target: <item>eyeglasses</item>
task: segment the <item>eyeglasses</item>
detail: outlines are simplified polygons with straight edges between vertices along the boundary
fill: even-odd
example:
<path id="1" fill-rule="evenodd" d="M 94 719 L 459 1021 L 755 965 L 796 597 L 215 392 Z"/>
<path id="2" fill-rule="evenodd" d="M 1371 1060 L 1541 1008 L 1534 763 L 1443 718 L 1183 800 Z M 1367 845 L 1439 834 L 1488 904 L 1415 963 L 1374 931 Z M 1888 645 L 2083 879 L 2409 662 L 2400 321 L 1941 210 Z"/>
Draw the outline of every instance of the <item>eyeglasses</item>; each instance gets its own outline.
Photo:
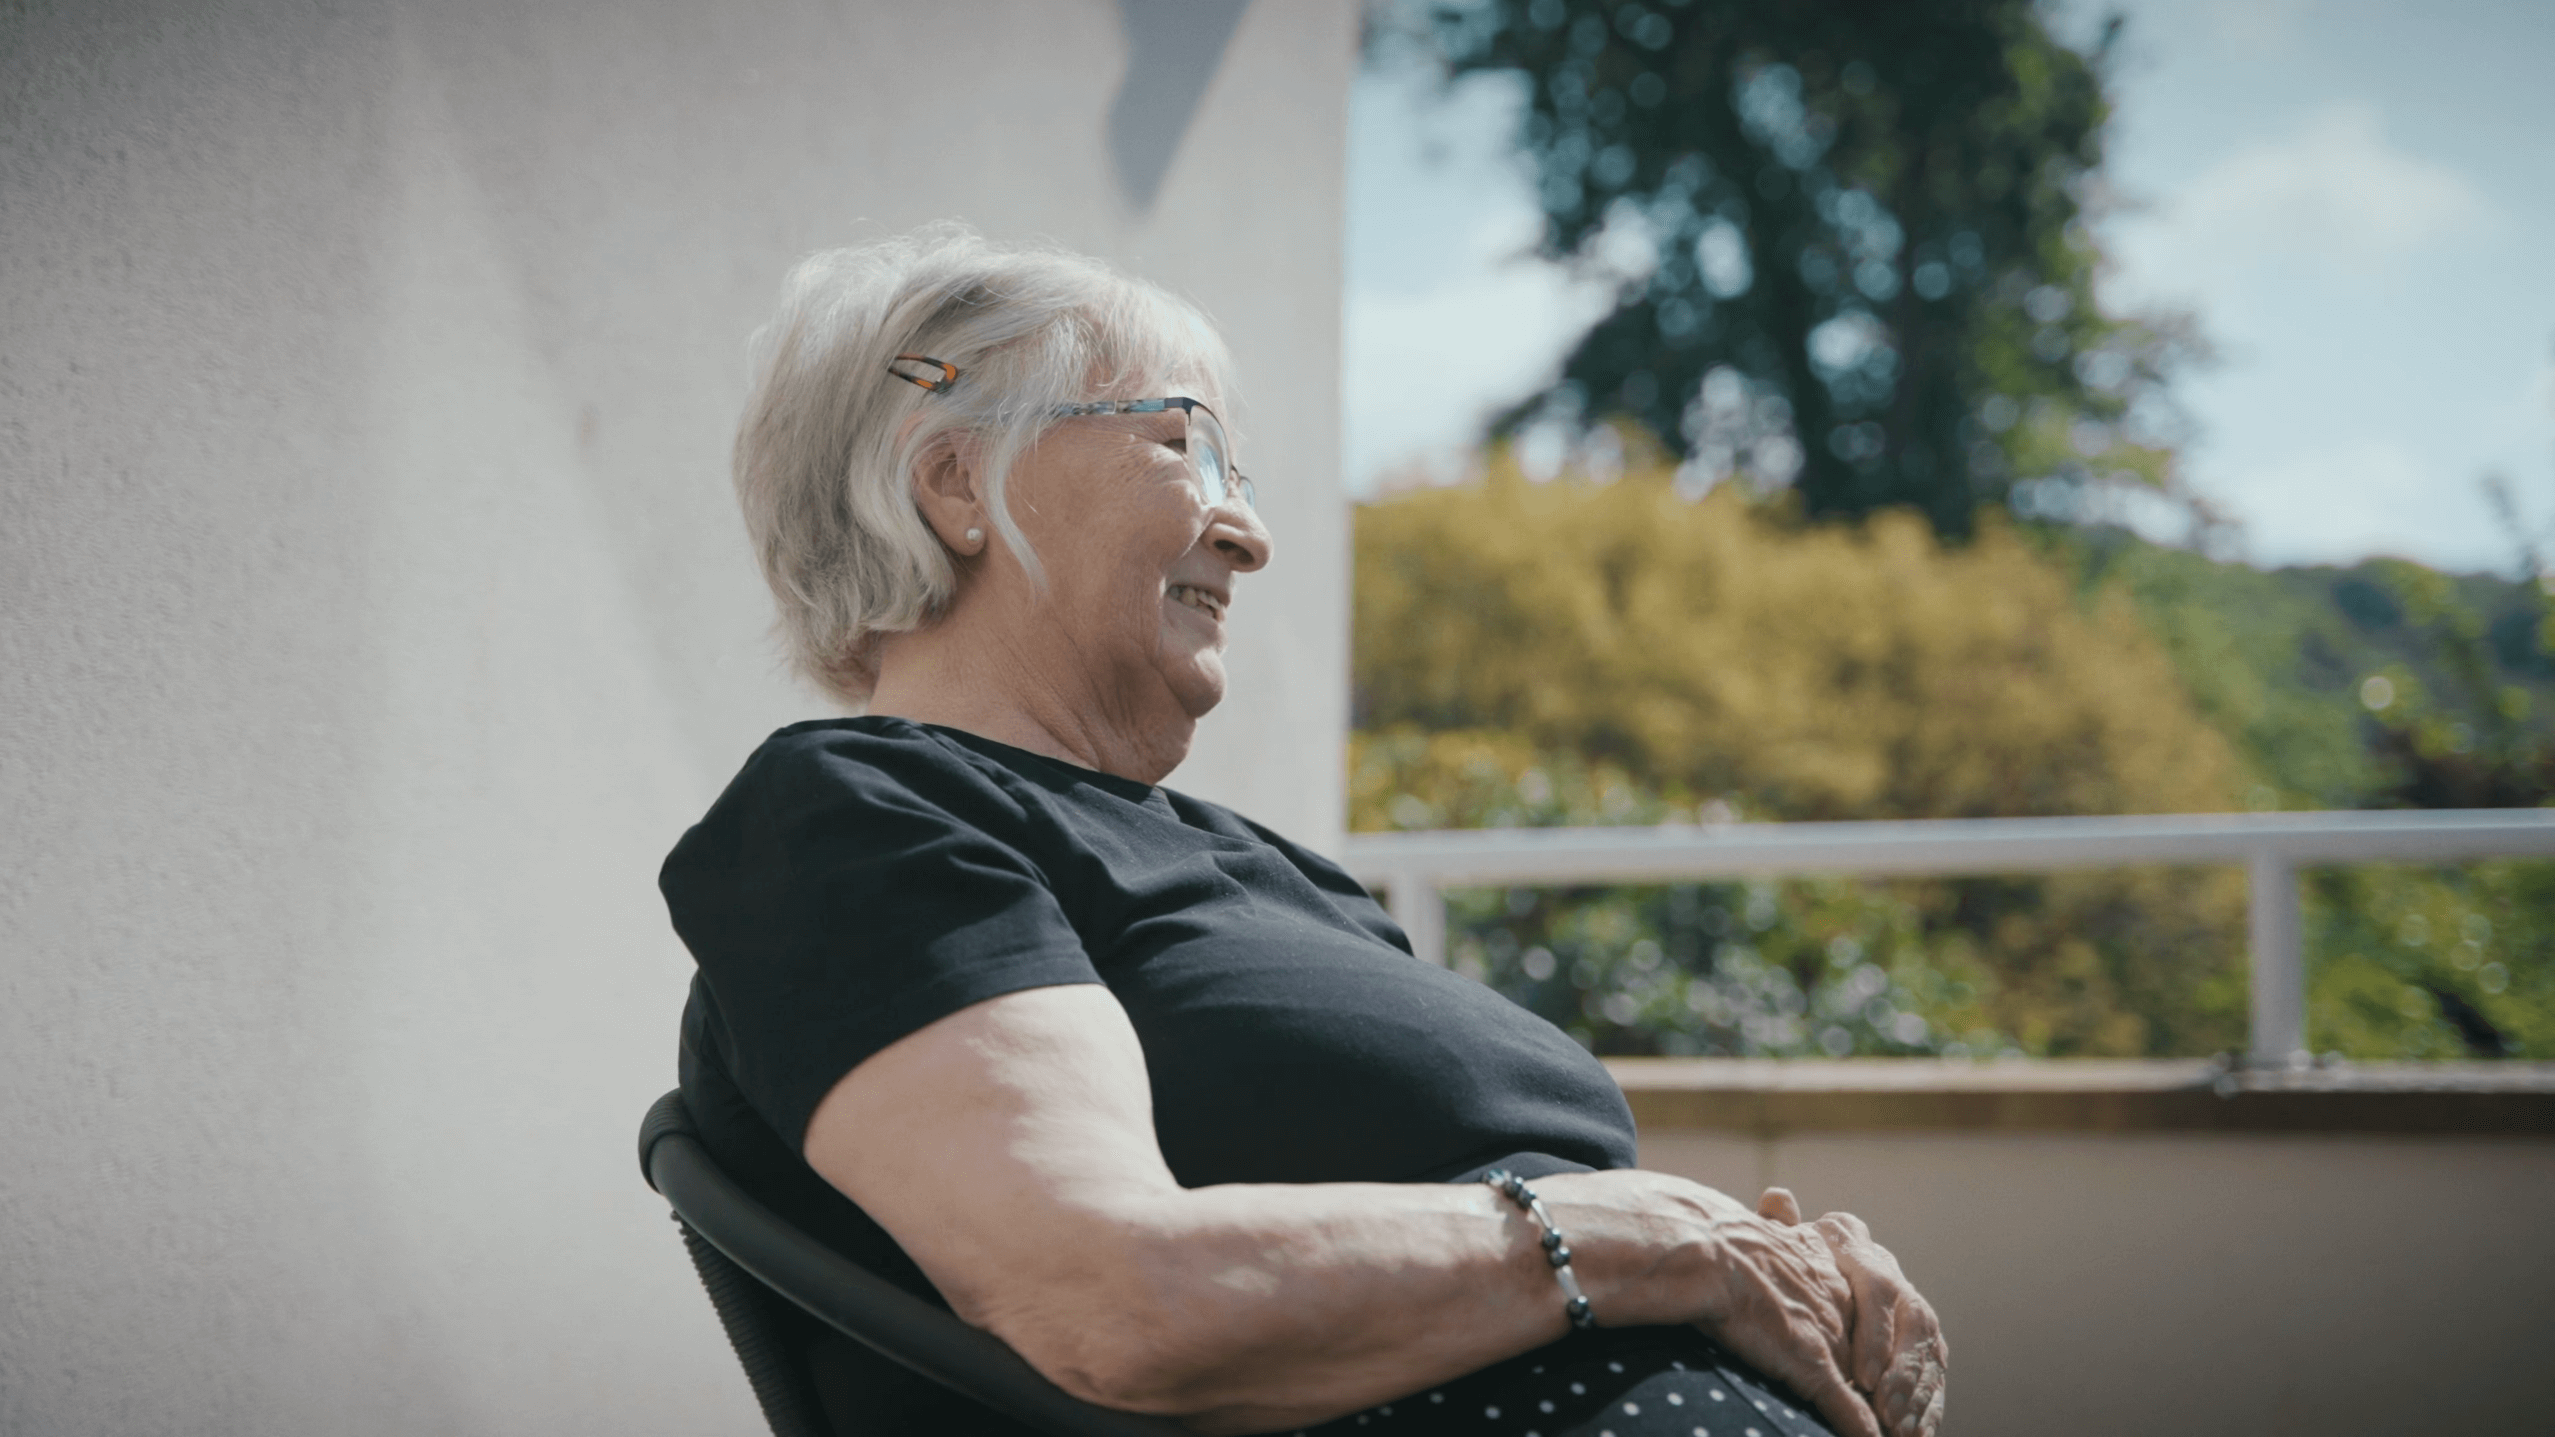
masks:
<path id="1" fill-rule="evenodd" d="M 1210 509 L 1222 507 L 1233 497 L 1256 513 L 1256 485 L 1232 466 L 1229 436 L 1217 415 L 1201 401 L 1186 397 L 1089 402 L 1061 405 L 1050 412 L 1056 418 L 1180 411 L 1185 419 L 1184 451 L 1193 484 Z M 945 362 L 918 355 L 899 355 L 889 366 L 889 372 L 934 394 L 945 393 L 959 378 L 959 370 Z M 936 375 L 919 375 L 896 369 L 899 364 L 922 365 L 940 372 Z"/>

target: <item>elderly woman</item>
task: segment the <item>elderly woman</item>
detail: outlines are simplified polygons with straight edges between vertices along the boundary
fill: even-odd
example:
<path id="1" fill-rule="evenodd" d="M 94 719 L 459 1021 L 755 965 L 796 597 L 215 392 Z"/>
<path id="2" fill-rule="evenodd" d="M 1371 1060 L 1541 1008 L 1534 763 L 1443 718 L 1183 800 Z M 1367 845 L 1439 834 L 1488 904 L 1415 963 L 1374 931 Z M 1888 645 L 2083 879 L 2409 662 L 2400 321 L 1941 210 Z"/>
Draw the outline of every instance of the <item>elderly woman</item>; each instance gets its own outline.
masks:
<path id="1" fill-rule="evenodd" d="M 1605 1069 L 1564 1034 L 1478 985 L 1417 959 L 1387 915 L 1335 864 L 1225 809 L 1161 787 L 1223 694 L 1227 612 L 1274 552 L 1225 424 L 1227 355 L 1193 308 L 1085 259 L 941 232 L 810 258 L 791 275 L 738 440 L 734 476 L 797 668 L 860 717 L 803 722 L 773 734 L 666 862 L 661 887 L 700 969 L 683 1025 L 681 1086 L 712 1151 L 778 1210 L 1006 1342 L 1060 1386 L 1097 1404 L 1174 1416 L 1203 1433 L 1335 1427 L 1516 1434 L 1931 1434 L 1944 1407 L 1945 1345 L 1931 1310 L 1852 1216 L 1806 1222 L 1779 1189 L 1753 1208 L 1700 1184 L 1635 1168 L 1631 1116 Z M 881 1431 L 1005 1431 L 1006 1421 L 833 1341 L 812 1354 L 825 1399 Z"/>

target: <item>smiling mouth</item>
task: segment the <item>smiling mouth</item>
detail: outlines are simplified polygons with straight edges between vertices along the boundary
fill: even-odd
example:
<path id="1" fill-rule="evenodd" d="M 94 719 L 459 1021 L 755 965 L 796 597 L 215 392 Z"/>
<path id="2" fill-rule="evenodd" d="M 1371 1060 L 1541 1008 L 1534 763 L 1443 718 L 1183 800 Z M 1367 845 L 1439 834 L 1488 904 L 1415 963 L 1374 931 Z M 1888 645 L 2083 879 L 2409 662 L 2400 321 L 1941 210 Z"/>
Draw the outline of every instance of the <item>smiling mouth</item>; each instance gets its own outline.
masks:
<path id="1" fill-rule="evenodd" d="M 1174 584 L 1169 587 L 1168 596 L 1174 600 L 1204 613 L 1220 622 L 1225 612 L 1225 602 L 1213 593 L 1191 585 Z"/>

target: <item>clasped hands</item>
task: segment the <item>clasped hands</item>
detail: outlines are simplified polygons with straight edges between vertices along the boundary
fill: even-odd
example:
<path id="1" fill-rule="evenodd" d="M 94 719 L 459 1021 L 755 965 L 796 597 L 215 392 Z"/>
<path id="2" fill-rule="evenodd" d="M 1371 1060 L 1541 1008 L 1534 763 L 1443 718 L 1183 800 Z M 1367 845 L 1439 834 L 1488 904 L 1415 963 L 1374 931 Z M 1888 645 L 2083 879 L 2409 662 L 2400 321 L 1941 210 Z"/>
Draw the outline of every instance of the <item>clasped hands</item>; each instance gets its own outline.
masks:
<path id="1" fill-rule="evenodd" d="M 1851 1214 L 1830 1213 L 1806 1224 L 1791 1192 L 1771 1187 L 1759 1199 L 1755 1219 L 1736 1213 L 1718 1224 L 1727 1261 L 1726 1311 L 1706 1328 L 1740 1356 L 1794 1387 L 1845 1437 L 1934 1437 L 1944 1412 L 1948 1348 L 1935 1312 L 1906 1278 L 1893 1254 L 1873 1241 L 1867 1225 Z"/>

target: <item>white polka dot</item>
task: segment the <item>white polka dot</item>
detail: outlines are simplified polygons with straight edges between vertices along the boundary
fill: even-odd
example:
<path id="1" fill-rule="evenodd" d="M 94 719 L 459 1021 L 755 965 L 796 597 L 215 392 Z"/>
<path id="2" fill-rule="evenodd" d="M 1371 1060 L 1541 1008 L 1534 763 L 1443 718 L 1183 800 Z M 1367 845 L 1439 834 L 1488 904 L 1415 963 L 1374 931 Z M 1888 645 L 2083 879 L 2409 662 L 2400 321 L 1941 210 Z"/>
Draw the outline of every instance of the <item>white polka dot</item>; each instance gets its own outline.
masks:
<path id="1" fill-rule="evenodd" d="M 1708 1431 L 1705 1427 L 1697 1426 L 1692 1429 L 1691 1437 L 1709 1437 Z"/>
<path id="2" fill-rule="evenodd" d="M 1726 1395 L 1724 1391 L 1718 1388 L 1714 1388 L 1710 1394 L 1713 1400 L 1718 1401 L 1722 1401 L 1726 1400 Z"/>
<path id="3" fill-rule="evenodd" d="M 1670 1392 L 1667 1396 L 1667 1401 L 1672 1405 L 1683 1405 L 1684 1399 L 1681 1393 Z"/>
<path id="4" fill-rule="evenodd" d="M 1751 1427 L 1746 1428 L 1746 1437 L 1763 1437 L 1758 1428 Z"/>
<path id="5" fill-rule="evenodd" d="M 1544 1366 L 1540 1365 L 1536 1365 L 1530 1370 L 1533 1374 L 1538 1375 L 1542 1374 L 1545 1370 Z"/>
<path id="6" fill-rule="evenodd" d="M 1680 1360 L 1672 1361 L 1672 1366 L 1675 1370 L 1682 1371 L 1687 1370 L 1686 1365 Z"/>
<path id="7" fill-rule="evenodd" d="M 1544 1400 L 1539 1403 L 1539 1407 L 1542 1412 L 1549 1414 L 1555 1411 L 1555 1404 L 1549 1400 Z"/>
<path id="8" fill-rule="evenodd" d="M 1391 1405 L 1386 1404 L 1381 1406 L 1377 1409 L 1380 1414 L 1386 1416 L 1392 1415 L 1393 1409 Z"/>
<path id="9" fill-rule="evenodd" d="M 1637 1404 L 1630 1402 L 1622 1403 L 1622 1409 L 1626 1415 L 1639 1415 L 1640 1410 Z"/>
<path id="10" fill-rule="evenodd" d="M 1608 1366 L 1610 1371 L 1617 1374 L 1622 1374 L 1625 1370 L 1620 1362 L 1609 1361 Z"/>
<path id="11" fill-rule="evenodd" d="M 1442 1403 L 1445 1395 L 1441 1392 L 1432 1392 L 1429 1396 L 1429 1400 L 1433 1403 Z"/>
<path id="12" fill-rule="evenodd" d="M 1356 1418 L 1358 1425 L 1367 1425 L 1370 1419 L 1367 1414 L 1359 1414 Z"/>
<path id="13" fill-rule="evenodd" d="M 1485 1414 L 1486 1418 L 1496 1420 L 1500 1415 L 1500 1409 L 1496 1406 L 1489 1406 L 1485 1408 Z"/>

